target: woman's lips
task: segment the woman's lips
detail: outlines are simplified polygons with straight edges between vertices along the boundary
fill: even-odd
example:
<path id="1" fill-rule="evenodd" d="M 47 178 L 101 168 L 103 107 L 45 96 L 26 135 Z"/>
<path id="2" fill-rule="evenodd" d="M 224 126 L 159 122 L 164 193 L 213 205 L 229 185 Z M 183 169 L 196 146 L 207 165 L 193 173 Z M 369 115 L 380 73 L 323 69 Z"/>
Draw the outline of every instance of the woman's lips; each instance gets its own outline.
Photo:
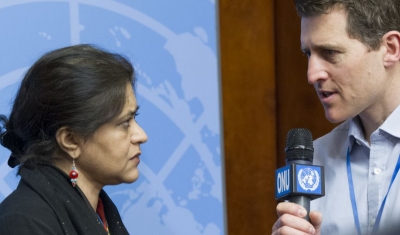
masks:
<path id="1" fill-rule="evenodd" d="M 131 160 L 138 159 L 140 162 L 140 157 L 141 153 L 138 153 L 136 154 L 132 157 L 128 160 Z"/>

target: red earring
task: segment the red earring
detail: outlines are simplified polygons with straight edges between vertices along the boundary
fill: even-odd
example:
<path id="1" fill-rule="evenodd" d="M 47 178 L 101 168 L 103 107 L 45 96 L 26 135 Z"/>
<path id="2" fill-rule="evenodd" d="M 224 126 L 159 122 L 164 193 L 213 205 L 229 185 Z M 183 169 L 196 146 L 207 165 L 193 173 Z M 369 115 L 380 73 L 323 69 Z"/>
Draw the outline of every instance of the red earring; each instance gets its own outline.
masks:
<path id="1" fill-rule="evenodd" d="M 71 179 L 71 183 L 74 188 L 76 184 L 77 184 L 78 172 L 76 169 L 74 158 L 73 160 L 72 167 L 70 172 L 69 175 Z"/>

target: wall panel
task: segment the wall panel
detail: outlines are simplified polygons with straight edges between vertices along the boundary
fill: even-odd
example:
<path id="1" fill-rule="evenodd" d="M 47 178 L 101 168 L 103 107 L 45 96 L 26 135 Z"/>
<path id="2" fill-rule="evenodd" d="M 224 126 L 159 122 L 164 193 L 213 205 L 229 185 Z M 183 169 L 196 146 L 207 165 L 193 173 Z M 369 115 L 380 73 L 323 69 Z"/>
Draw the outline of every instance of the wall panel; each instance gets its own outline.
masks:
<path id="1" fill-rule="evenodd" d="M 274 180 L 273 173 L 276 167 L 276 130 L 274 58 L 274 21 L 273 2 L 264 0 L 246 1 L 236 1 L 220 0 L 219 5 L 221 68 L 222 82 L 222 96 L 225 156 L 226 196 L 228 227 L 229 235 L 242 234 L 268 234 L 275 219 L 275 202 L 273 198 Z"/>

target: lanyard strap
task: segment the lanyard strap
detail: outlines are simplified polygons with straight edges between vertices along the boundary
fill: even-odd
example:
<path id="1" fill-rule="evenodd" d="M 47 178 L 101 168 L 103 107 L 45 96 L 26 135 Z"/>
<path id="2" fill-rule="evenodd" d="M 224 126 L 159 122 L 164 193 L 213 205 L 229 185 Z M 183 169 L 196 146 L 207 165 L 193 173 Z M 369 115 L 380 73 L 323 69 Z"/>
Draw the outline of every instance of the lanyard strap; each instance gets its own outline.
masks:
<path id="1" fill-rule="evenodd" d="M 350 160 L 350 148 L 348 148 L 347 155 L 347 162 L 346 160 L 347 169 L 348 181 L 350 196 L 355 224 L 356 226 L 358 235 L 361 235 L 361 229 L 359 220 L 357 207 L 354 189 Z M 400 168 L 400 154 L 395 168 L 392 176 L 388 190 L 383 200 L 376 218 L 375 223 L 373 227 L 372 234 L 376 234 L 376 233 L 378 229 L 382 214 L 383 210 L 385 206 L 386 200 L 392 185 Z"/>

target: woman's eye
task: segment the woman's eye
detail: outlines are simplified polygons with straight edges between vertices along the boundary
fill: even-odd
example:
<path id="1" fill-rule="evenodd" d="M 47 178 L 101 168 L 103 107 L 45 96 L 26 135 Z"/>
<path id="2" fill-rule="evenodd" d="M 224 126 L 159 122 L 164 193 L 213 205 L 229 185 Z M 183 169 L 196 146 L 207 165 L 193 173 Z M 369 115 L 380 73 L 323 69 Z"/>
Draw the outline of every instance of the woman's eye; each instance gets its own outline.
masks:
<path id="1" fill-rule="evenodd" d="M 131 123 L 131 121 L 137 122 L 136 121 L 136 117 L 140 114 L 137 111 L 133 113 L 132 113 L 130 117 L 128 118 L 130 119 L 128 119 L 118 125 L 121 126 L 125 128 L 126 128 L 130 127 Z"/>
<path id="2" fill-rule="evenodd" d="M 128 127 L 130 126 L 130 120 L 134 119 L 132 118 L 129 119 L 121 123 L 120 125 L 127 128 Z"/>

